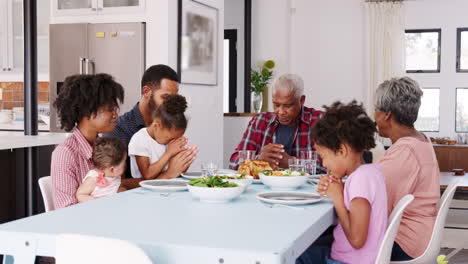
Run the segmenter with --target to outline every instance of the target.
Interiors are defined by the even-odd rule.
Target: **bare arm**
[[[371,207],[367,199],[361,198],[356,198],[351,201],[349,212],[346,208],[343,200],[335,202],[334,203],[335,208],[340,222],[342,226],[346,236],[351,245],[356,249],[360,249],[365,245],[367,238],[368,234],[368,230],[370,218]]]
[[[79,187],[76,193],[76,196],[79,203],[81,203],[96,199],[95,197],[91,196],[91,194],[95,188],[96,186],[96,178],[92,177],[88,177]]]
[[[138,166],[140,172],[144,179],[147,180],[159,178],[161,178],[161,173],[164,168],[168,163],[170,158],[169,154],[166,152],[155,163],[151,164],[149,158],[150,157],[135,155],[135,159]]]
[[[370,219],[371,207],[367,199],[357,197],[352,200],[350,204],[350,210],[348,211],[344,203],[343,186],[341,179],[329,182],[326,192],[329,197],[333,200],[334,206],[341,225],[348,240],[355,249],[360,249],[365,245],[367,238]]]

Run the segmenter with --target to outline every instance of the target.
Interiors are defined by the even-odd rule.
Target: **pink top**
[[[75,128],[70,136],[61,144],[56,147],[52,154],[51,165],[51,172],[53,188],[53,195],[54,205],[56,209],[66,207],[78,203],[76,196],[76,192],[87,172],[94,168],[92,160],[92,147],[79,130],[80,129]]]
[[[395,240],[408,255],[414,258],[418,257],[423,254],[430,240],[437,213],[436,204],[440,198],[440,172],[434,150],[432,144],[429,140],[421,140],[411,137],[405,137],[400,139],[387,150],[382,158],[376,162],[380,164],[385,177],[388,197],[388,216],[398,202],[404,195],[411,194],[415,197],[414,201],[408,205],[402,216],[400,227]]]
[[[83,182],[88,178],[96,178],[96,186],[91,194],[92,197],[98,198],[108,196],[117,193],[119,188],[121,184],[121,177],[105,177],[103,173],[102,177],[100,177],[99,172],[98,172],[94,169],[89,171],[83,180]],[[98,183],[101,182],[101,184]]]
[[[359,249],[354,249],[349,242],[340,223],[334,230],[334,241],[332,245],[331,258],[344,263],[353,264],[374,264],[380,246],[387,228],[387,223],[388,219],[387,212],[387,198],[385,186],[385,180],[379,165],[375,164],[367,164],[359,166],[348,178],[344,187],[344,201],[346,207],[349,211],[351,202],[354,198],[363,198],[367,200],[371,206],[371,212],[367,238],[363,247]]]

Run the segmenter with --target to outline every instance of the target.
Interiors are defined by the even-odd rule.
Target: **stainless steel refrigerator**
[[[84,74],[107,73],[113,76],[125,89],[124,104],[120,106],[120,113],[124,113],[131,109],[139,100],[141,96],[141,86],[140,82],[145,68],[145,23],[131,23],[93,24],[86,23],[82,24],[50,24],[50,101],[51,105],[50,118],[50,131],[61,131],[56,111],[52,105],[66,77],[70,75],[82,73]]]

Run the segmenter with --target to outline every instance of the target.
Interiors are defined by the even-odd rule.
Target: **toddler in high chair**
[[[98,137],[93,147],[92,159],[95,169],[89,171],[77,191],[76,196],[79,202],[80,203],[114,194],[124,190],[121,186],[121,177],[125,171],[127,152],[127,148],[123,142],[116,138],[110,137]]]

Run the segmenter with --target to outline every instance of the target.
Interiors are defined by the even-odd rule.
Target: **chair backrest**
[[[46,176],[39,179],[38,182],[43,199],[44,204],[46,212],[51,211],[55,209],[54,206],[52,194],[52,180],[51,176]]]
[[[378,253],[375,263],[378,264],[387,264],[390,262],[391,254],[395,238],[399,228],[401,218],[406,207],[414,200],[414,195],[408,194],[401,198],[393,210],[389,218],[388,226],[381,244]]]
[[[414,259],[406,263],[413,263],[411,264],[422,263],[434,263],[436,259],[439,254],[444,227],[449,208],[450,205],[453,199],[454,194],[459,183],[461,179],[455,179],[447,187],[437,205],[438,212],[432,233],[431,239],[425,251],[421,256]]]
[[[56,249],[55,256],[56,264],[80,264],[84,263],[91,264],[100,264],[104,263],[123,264],[131,263],[148,264],[152,264],[153,263],[142,249],[131,243],[126,241],[115,239],[75,234],[59,234],[56,239]]]

